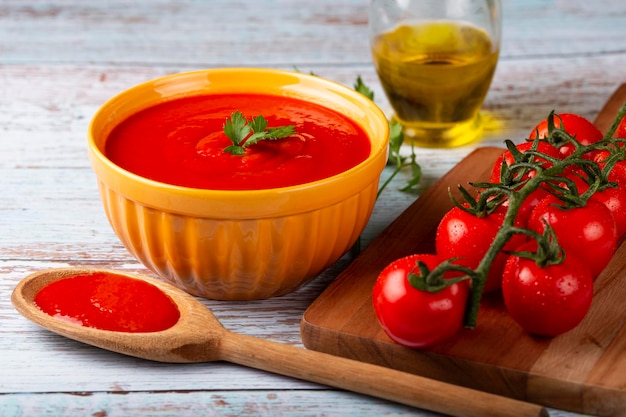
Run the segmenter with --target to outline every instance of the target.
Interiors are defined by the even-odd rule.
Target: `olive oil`
[[[405,135],[417,145],[435,147],[449,147],[462,145],[478,139],[482,131],[479,112],[492,80],[500,50],[492,44],[487,32],[474,26],[447,21],[436,21],[422,24],[405,23],[379,35],[372,42],[373,59],[382,85],[395,113],[395,117],[404,127]]]

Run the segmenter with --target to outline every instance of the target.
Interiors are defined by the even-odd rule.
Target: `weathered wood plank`
[[[367,0],[323,0],[312,2],[280,1],[221,1],[201,2],[188,0],[173,2],[167,0],[126,2],[120,0],[102,3],[65,1],[24,3],[20,0],[4,0],[0,5],[0,49],[4,63],[106,63],[138,65],[189,65],[198,66],[261,65],[362,64],[369,63],[370,55],[367,39]],[[600,55],[623,52],[625,4],[618,1],[602,0],[591,3],[584,0],[561,2],[550,0],[535,0],[520,2],[503,1],[503,58],[569,56],[584,54]]]
[[[0,414],[8,416],[17,415],[25,412],[29,415],[41,417],[54,417],[80,415],[116,417],[123,416],[149,415],[155,417],[183,416],[240,417],[265,417],[290,416],[294,417],[353,416],[371,415],[372,409],[385,410],[376,416],[395,417],[393,416],[416,415],[427,417],[435,417],[441,415],[424,411],[417,414],[414,409],[342,391],[312,391],[269,389],[243,392],[225,390],[210,392],[200,392],[195,390],[172,392],[124,393],[124,395],[108,395],[104,393],[65,393],[44,395],[36,394],[24,394],[7,398],[0,396]]]
[[[165,391],[109,393],[101,392],[85,392],[81,391],[68,393],[34,394],[28,393],[11,396],[0,396],[0,414],[9,416],[14,415],[30,415],[40,417],[53,417],[82,415],[116,417],[121,416],[148,415],[155,417],[183,416],[242,417],[275,417],[280,416],[303,417],[350,416],[369,416],[384,417],[407,416],[436,417],[442,414],[412,408],[343,391],[319,390],[288,390],[272,389],[241,392],[228,390],[207,392],[193,390],[174,392]],[[567,417],[573,414],[557,410],[550,410],[550,417]]]
[[[175,68],[153,67],[120,68],[109,66],[81,66],[67,65],[44,67],[29,65],[0,66],[0,96],[14,98],[0,102],[0,125],[4,129],[0,139],[3,154],[0,160],[0,167],[30,168],[47,167],[89,167],[86,152],[86,132],[91,117],[104,102],[128,87],[150,79],[176,72],[193,70],[192,67],[180,66]],[[484,107],[494,119],[483,141],[478,144],[501,144],[504,139],[522,140],[535,124],[553,110],[572,112],[593,119],[616,87],[625,80],[626,53],[619,55],[604,55],[594,57],[535,59],[500,62]],[[351,86],[359,74],[374,89],[376,102],[390,114],[389,106],[370,64],[356,67],[336,67],[322,68],[315,65],[303,69]],[[418,153],[426,168],[430,159],[449,161],[447,169],[474,148],[476,144],[450,151],[419,149]],[[433,176],[438,176],[446,170],[440,167]],[[31,88],[34,84],[42,87]]]

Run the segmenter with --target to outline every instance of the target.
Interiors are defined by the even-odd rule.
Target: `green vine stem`
[[[503,195],[508,202],[508,207],[502,225],[485,255],[472,275],[472,283],[465,316],[465,327],[474,328],[476,324],[480,302],[488,273],[496,257],[515,233],[527,233],[514,225],[516,218],[521,206],[528,196],[539,188],[542,184],[563,182],[560,176],[569,166],[591,164],[588,160],[583,159],[583,155],[594,150],[602,149],[611,151],[609,159],[613,166],[619,160],[626,159],[625,153],[616,143],[612,136],[621,120],[626,114],[626,103],[623,104],[613,124],[602,141],[589,145],[583,145],[567,134],[564,130],[556,128],[547,139],[548,143],[552,140],[562,143],[564,137],[575,145],[575,151],[564,159],[557,159],[533,150],[527,151],[526,155],[538,156],[552,164],[546,168],[537,163],[533,163],[534,158],[530,158],[530,163],[526,161],[516,162],[507,168],[511,170],[518,170],[518,178],[530,169],[537,171],[535,176],[517,183],[507,184],[471,184],[478,188],[486,188],[487,192],[481,194],[479,199],[486,199],[495,200],[494,196]],[[590,178],[594,186],[592,191],[579,196],[583,204],[602,183],[607,181],[608,171],[602,171],[594,161],[595,167],[584,171],[591,177],[597,176],[601,173],[601,178]],[[513,145],[511,141],[507,141],[507,146]],[[564,196],[565,200],[572,197]]]

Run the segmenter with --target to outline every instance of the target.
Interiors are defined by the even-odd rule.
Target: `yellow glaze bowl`
[[[367,224],[375,203],[380,174],[386,164],[389,135],[387,118],[374,103],[348,87],[312,75],[271,69],[229,68],[203,70],[166,76],[132,87],[109,100],[94,115],[88,130],[88,148],[90,161],[97,178],[101,197],[107,217],[113,229],[129,252],[163,279],[194,295],[212,299],[229,300],[262,299],[282,295],[297,289],[339,259],[355,242]],[[319,181],[282,188],[246,191],[230,191],[187,188],[150,180],[122,169],[104,155],[105,144],[113,128],[134,113],[168,100],[194,95],[231,92],[254,93],[288,96],[320,104],[346,115],[365,131],[371,142],[371,153],[365,161],[342,173]]]

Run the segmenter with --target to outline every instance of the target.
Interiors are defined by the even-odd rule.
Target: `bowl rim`
[[[388,158],[389,124],[384,112],[370,99],[342,84],[314,75],[294,71],[266,68],[242,67],[202,69],[171,74],[145,81],[120,92],[109,99],[95,112],[88,126],[88,157],[101,187],[105,186],[140,204],[161,210],[200,217],[215,217],[215,213],[231,210],[221,218],[257,218],[311,211],[336,203],[359,192],[372,183],[372,171],[376,176],[376,185]],[[245,81],[237,88],[248,93],[252,77],[278,80],[271,85],[265,85],[254,92],[277,95],[281,94],[292,95],[301,99],[314,98],[317,103],[341,112],[341,105],[349,103],[362,114],[359,120],[343,113],[363,129],[370,139],[371,149],[367,159],[347,170],[327,178],[307,183],[285,187],[251,190],[218,190],[186,187],[152,180],[133,173],[120,167],[107,158],[102,149],[110,130],[131,114],[164,101],[207,92],[206,88],[217,88],[211,79],[234,78]],[[154,100],[145,99],[143,104],[138,104],[116,123],[106,121],[117,114],[120,107],[132,103],[131,97],[155,91]],[[312,192],[326,188],[339,190],[339,193],[317,192],[315,201],[309,201],[305,208],[302,204],[291,207],[294,199],[304,198]],[[254,213],[245,207],[252,198],[266,208],[259,211],[259,204],[254,204]],[[207,200],[211,200],[213,208],[207,214]],[[342,102],[331,107],[332,97]],[[108,130],[107,134],[99,132],[104,124]],[[226,91],[233,91],[231,85]],[[349,182],[351,187],[344,187]],[[373,139],[372,134],[379,135]]]

